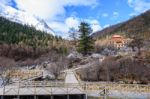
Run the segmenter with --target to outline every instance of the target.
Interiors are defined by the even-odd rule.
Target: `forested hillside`
[[[27,25],[23,25],[13,22],[10,21],[2,17],[0,17],[0,57],[11,58],[9,59],[14,59],[15,61],[24,60],[29,59],[27,58],[34,59],[38,58],[42,55],[44,55],[48,53],[52,53],[57,52],[62,54],[67,53],[67,47],[65,41],[60,37],[51,35],[41,31],[36,30],[35,28]],[[3,59],[4,58],[0,58],[1,62]]]
[[[139,37],[145,39],[149,39],[150,35],[150,10],[149,10],[144,13],[136,17],[134,17],[127,21],[116,25],[111,26],[101,31],[99,31],[94,34],[93,33],[93,37],[97,38],[101,38],[114,34],[121,34],[131,38],[134,37]]]
[[[43,46],[43,47],[48,46],[48,42],[49,44],[48,40],[49,41],[55,40],[53,39],[55,38],[51,35],[41,31],[37,31],[34,27],[30,27],[26,25],[22,26],[23,25],[13,22],[9,21],[6,19],[2,17],[0,17],[0,41],[5,43],[12,44],[24,44],[32,47],[36,47]]]

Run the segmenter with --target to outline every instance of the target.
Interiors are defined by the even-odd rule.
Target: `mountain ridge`
[[[19,23],[23,25],[27,25],[33,27],[34,27],[38,30],[46,32],[52,34],[54,37],[56,34],[53,29],[49,27],[47,23],[42,19],[38,18],[35,16],[30,15],[23,11],[19,11],[14,8],[10,7],[11,6],[6,6],[0,5],[0,8],[1,6],[2,10],[0,10],[0,16],[5,18],[13,22]]]
[[[150,39],[147,37],[150,37],[150,20],[149,22],[150,18],[150,10],[147,10],[147,11],[141,14],[126,21],[118,24],[116,24],[112,26],[106,28],[100,31],[96,32],[92,35],[94,38],[98,39],[108,36],[115,34],[119,34],[124,35],[127,37],[133,38],[134,37],[138,37],[146,39]]]

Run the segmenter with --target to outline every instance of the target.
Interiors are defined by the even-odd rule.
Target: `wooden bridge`
[[[22,96],[26,95],[27,96],[36,95],[40,95],[40,96],[44,95],[48,95],[52,96],[57,95],[83,95],[84,99],[86,99],[86,93],[90,93],[98,91],[103,91],[105,89],[111,91],[115,90],[119,91],[134,92],[146,93],[150,93],[150,86],[146,85],[139,85],[121,84],[117,84],[107,83],[109,84],[100,83],[94,82],[96,83],[83,82],[79,84],[71,83],[58,82],[40,81],[29,81],[25,82],[20,82],[13,84],[8,85],[1,88],[0,89],[0,96]],[[35,97],[34,99],[36,99]]]
[[[10,97],[15,96],[15,97],[26,96],[34,96],[34,98],[31,99],[38,99],[36,98],[40,96],[50,96],[52,97],[48,99],[52,99],[51,98],[53,99],[52,96],[68,96],[68,98],[66,99],[69,99],[69,96],[75,95],[73,96],[78,96],[83,97],[78,99],[85,99],[86,99],[86,95],[84,91],[80,85],[78,84],[67,84],[63,82],[57,82],[41,81],[29,81],[23,82],[25,81],[21,82],[20,82],[12,84],[5,86],[4,85],[1,89],[0,87],[0,93],[1,99],[5,99],[5,96],[12,96]],[[25,98],[20,98],[23,99]],[[36,95],[37,97],[35,97]],[[26,99],[28,99],[27,97]],[[43,99],[42,97],[41,99]],[[77,99],[79,98],[75,98]]]
[[[25,71],[24,75],[18,75],[19,71],[15,72],[12,72],[12,77],[19,77],[23,79],[17,81],[17,82],[3,86],[0,89],[0,93],[1,99],[14,99],[12,98],[8,98],[6,97],[11,97],[13,96],[18,99],[41,99],[38,97],[43,96],[47,96],[49,97],[44,99],[56,99],[53,97],[61,96],[66,97],[62,99],[73,99],[69,97],[75,96],[79,98],[74,98],[77,99],[87,99],[87,93],[91,93],[98,92],[105,90],[114,91],[116,90],[120,92],[130,92],[147,93],[149,98],[150,96],[150,85],[131,84],[121,84],[105,82],[86,82],[80,81],[74,71],[70,70],[67,71],[65,81],[60,82],[58,81],[52,81],[54,82],[48,81],[40,81],[22,80],[24,79],[36,77],[43,75],[41,71],[34,71],[34,70],[27,73]],[[19,98],[24,96],[35,96],[31,98]],[[24,76],[25,74],[25,77],[21,77]],[[79,95],[80,97],[80,98],[78,97]]]

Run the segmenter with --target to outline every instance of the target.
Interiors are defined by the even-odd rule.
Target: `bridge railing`
[[[81,85],[77,84],[69,83],[67,84],[63,82],[58,82],[42,81],[30,81],[22,82],[24,81],[19,81],[19,82],[4,86],[1,88],[0,89],[0,95],[19,95],[19,94],[21,95],[32,94],[30,95],[35,94],[40,94],[38,95],[42,94],[40,95],[47,94],[82,94],[86,92],[83,90]]]
[[[81,88],[86,91],[88,91],[101,90],[105,88],[109,90],[113,90],[128,91],[144,92],[150,92],[150,85],[133,84],[123,84],[109,83],[93,82],[81,82],[76,84],[74,83],[66,83],[59,81],[52,82],[48,81],[28,81],[26,82],[19,82],[20,87],[65,87],[63,88],[72,87],[76,87]]]
[[[65,87],[63,88],[67,87],[71,87],[69,88],[74,87],[78,87],[82,88],[84,85],[83,84],[75,83],[66,83],[62,81],[19,81],[17,82],[12,84],[5,87],[12,86],[19,86],[20,88],[29,87]]]
[[[81,85],[85,84],[84,85],[85,90],[89,90],[92,91],[96,90],[100,90],[104,88],[108,89],[109,90],[114,90],[123,91],[127,91],[142,92],[150,92],[150,85],[135,84],[122,84],[110,83],[106,83],[102,82],[104,83],[98,82],[82,82],[83,84]]]
[[[55,82],[49,81],[29,81],[23,82],[25,81],[18,81],[20,82],[9,85],[5,86],[5,88],[15,88],[13,89],[18,88],[76,88],[82,91],[97,91],[105,89],[112,90],[125,91],[140,92],[146,92],[150,93],[150,85],[146,85],[134,84],[121,84],[109,83],[93,82],[81,82],[76,84],[74,83],[66,83],[59,81],[53,81]]]

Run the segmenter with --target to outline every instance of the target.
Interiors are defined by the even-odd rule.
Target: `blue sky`
[[[74,27],[77,29],[81,21],[85,21],[89,23],[94,31],[100,30],[111,25],[127,20],[132,17],[138,15],[143,12],[150,9],[150,0],[1,0],[0,4],[2,4],[18,9],[16,10],[24,11],[30,14],[38,17],[44,19],[53,30],[57,32],[57,34],[64,36],[68,36],[68,31],[70,27]]]

